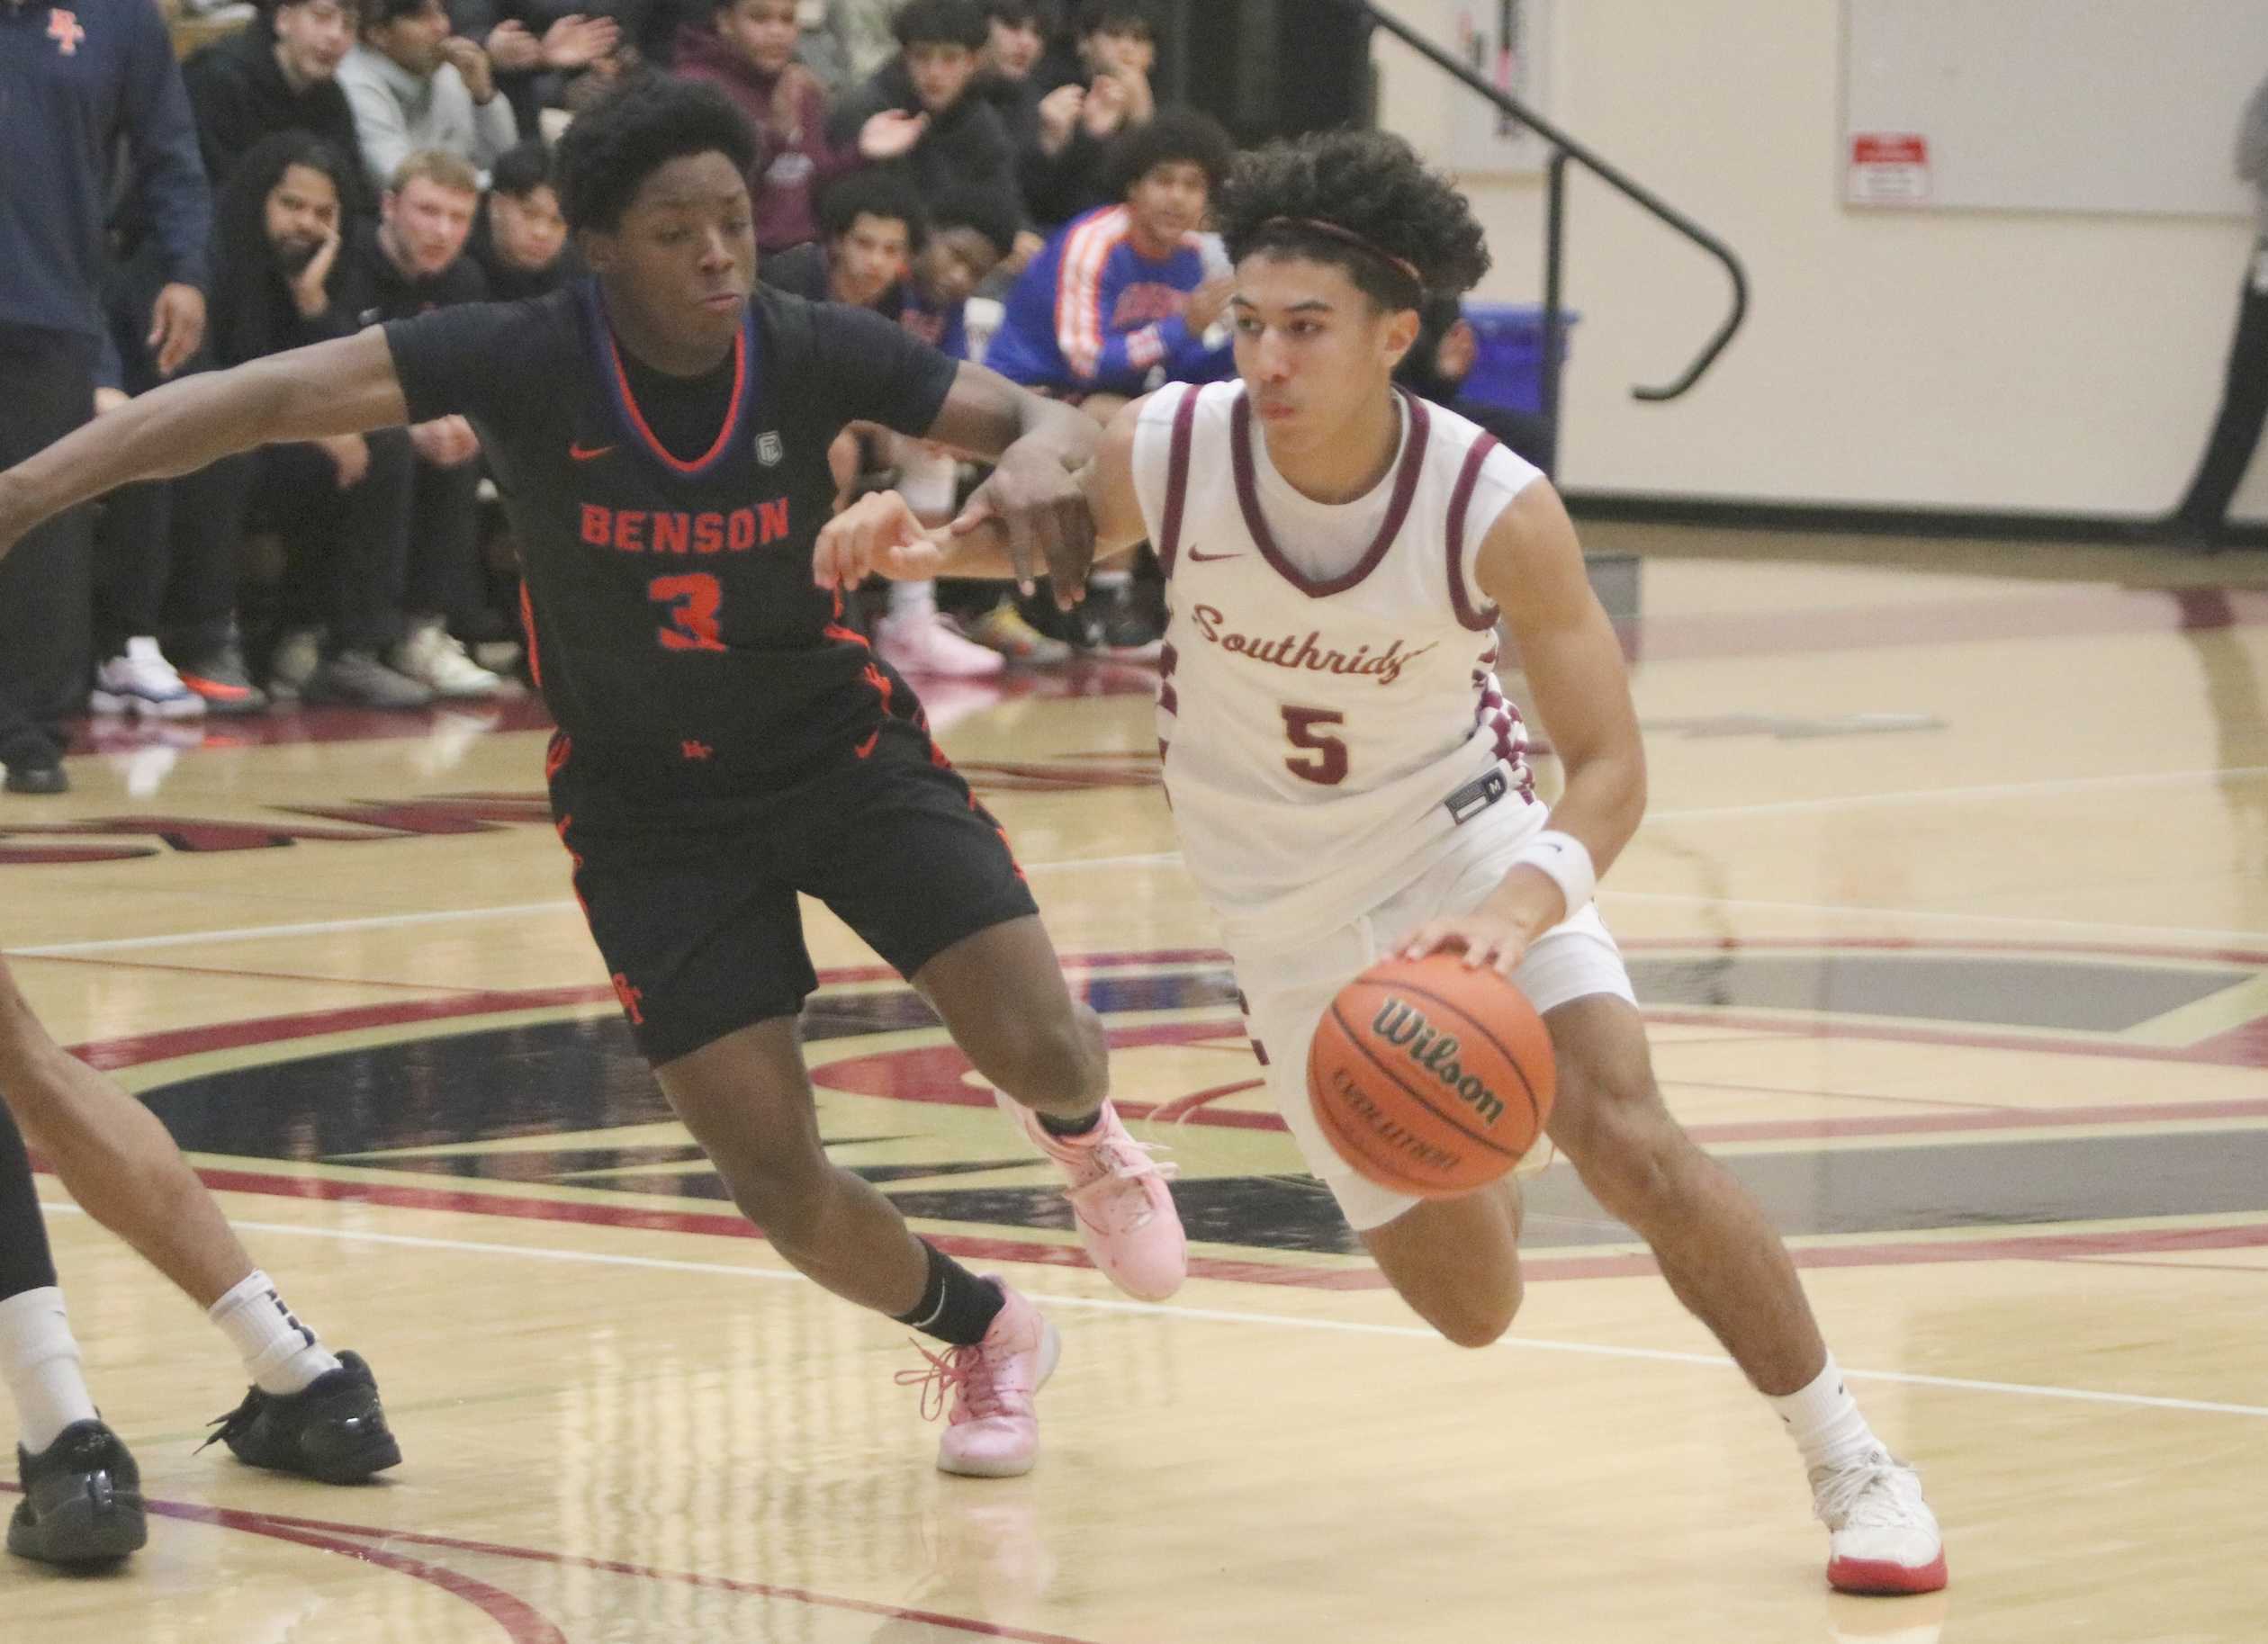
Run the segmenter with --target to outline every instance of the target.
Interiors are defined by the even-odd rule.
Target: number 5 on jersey
[[[1349,758],[1346,743],[1338,737],[1319,733],[1318,727],[1343,724],[1346,716],[1341,712],[1286,705],[1282,708],[1287,737],[1293,747],[1310,751],[1309,757],[1285,759],[1285,766],[1294,776],[1318,786],[1337,786],[1349,775]]]
[[[718,618],[722,599],[722,586],[716,576],[703,572],[654,578],[649,584],[649,600],[666,607],[669,623],[657,633],[660,644],[671,651],[724,651],[727,649],[719,633]]]

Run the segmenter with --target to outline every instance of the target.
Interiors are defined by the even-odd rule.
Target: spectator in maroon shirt
[[[688,22],[681,28],[676,46],[676,71],[681,78],[714,84],[739,107],[760,139],[757,171],[748,178],[754,211],[759,253],[769,254],[814,241],[819,234],[815,201],[829,184],[862,162],[857,146],[837,147],[827,139],[828,99],[822,82],[796,56],[800,34],[796,0],[716,0],[706,27]]]

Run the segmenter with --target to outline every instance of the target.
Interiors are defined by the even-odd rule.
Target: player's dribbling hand
[[[994,524],[1004,534],[1019,590],[1029,597],[1040,574],[1048,575],[1058,606],[1067,612],[1078,601],[1092,567],[1096,540],[1092,509],[1079,480],[1054,454],[1021,445],[1011,446],[949,528],[956,539]]]
[[[1410,935],[1400,950],[1400,957],[1417,960],[1437,951],[1462,952],[1468,967],[1491,966],[1508,978],[1514,975],[1530,942],[1526,930],[1514,921],[1479,912],[1468,914],[1438,918],[1427,921]]]
[[[821,588],[850,589],[873,573],[896,580],[926,580],[938,575],[945,556],[902,496],[893,490],[870,493],[834,517],[818,534],[814,552],[814,580]]]

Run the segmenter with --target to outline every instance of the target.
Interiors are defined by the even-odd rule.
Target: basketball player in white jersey
[[[1462,293],[1487,271],[1488,255],[1465,201],[1396,137],[1339,132],[1246,155],[1216,206],[1237,271],[1235,382],[1167,388],[1120,413],[1086,478],[1101,555],[1153,541],[1168,576],[1171,612],[1158,705],[1164,777],[1187,866],[1220,919],[1271,1089],[1299,1145],[1400,1295],[1451,1342],[1477,1348],[1506,1331],[1521,1298],[1518,1187],[1510,1181],[1454,1200],[1414,1201],[1356,1176],[1320,1135],[1304,1090],[1309,1041],[1336,991],[1376,959],[1448,948],[1511,976],[1544,1017],[1559,1068],[1549,1135],[1605,1208],[1644,1236],[1678,1297],[1714,1332],[1790,1428],[1831,1536],[1830,1581],[1848,1592],[1935,1591],[1948,1580],[1941,1538],[1914,1473],[1880,1444],[1842,1384],[1781,1241],[1742,1187],[1687,1136],[1661,1101],[1624,961],[1592,903],[1593,885],[1634,835],[1646,802],[1643,750],[1617,639],[1589,587],[1573,529],[1551,484],[1472,423],[1396,391],[1390,373],[1416,337],[1426,292]],[[1030,580],[1034,555],[988,533],[935,543],[901,505],[879,496],[839,518],[817,545],[818,578],[1009,574]],[[1494,675],[1499,622],[1509,634],[1566,777],[1550,815],[1533,792],[1519,720]]]

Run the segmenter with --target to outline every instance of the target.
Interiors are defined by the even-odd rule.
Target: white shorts
[[[1418,880],[1347,924],[1318,939],[1283,948],[1248,948],[1232,955],[1245,1005],[1246,1029],[1262,1054],[1269,1089],[1311,1172],[1330,1188],[1350,1226],[1359,1232],[1384,1225],[1420,1201],[1377,1185],[1355,1172],[1334,1149],[1312,1117],[1305,1071],[1313,1034],[1338,990],[1434,916],[1472,912],[1497,889],[1533,829],[1492,830],[1438,864]],[[1540,1013],[1584,997],[1605,993],[1636,1003],[1621,953],[1594,906],[1588,906],[1537,939],[1528,949],[1513,978]]]

